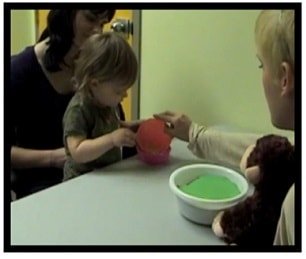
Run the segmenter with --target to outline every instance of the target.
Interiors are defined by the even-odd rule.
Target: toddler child
[[[127,42],[120,36],[114,33],[93,34],[83,45],[79,56],[75,63],[74,81],[77,90],[70,102],[63,117],[64,137],[64,143],[67,156],[67,160],[64,166],[64,181],[90,171],[96,168],[99,168],[121,160],[121,148],[124,146],[130,147],[135,146],[135,134],[131,129],[120,127],[120,123],[118,106],[123,99],[127,96],[127,91],[135,81],[137,76],[137,62],[135,54]]]

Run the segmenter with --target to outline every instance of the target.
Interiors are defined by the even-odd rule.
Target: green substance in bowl
[[[195,179],[190,182],[179,187],[182,191],[190,195],[200,198],[217,200],[221,199],[225,199],[234,197],[241,193],[237,185],[231,181],[226,177],[222,176],[210,175],[204,175],[206,176],[201,176]]]

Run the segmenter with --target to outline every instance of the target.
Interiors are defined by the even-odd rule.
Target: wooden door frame
[[[141,60],[140,46],[141,42],[141,10],[133,10],[132,13],[133,30],[133,34],[132,47],[134,51],[138,61],[138,75],[133,87],[131,89],[131,100],[132,98],[131,107],[131,119],[134,120],[139,119],[140,113],[140,76],[141,72],[140,68]]]

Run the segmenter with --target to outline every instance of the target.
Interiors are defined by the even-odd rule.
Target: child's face
[[[291,110],[292,102],[291,98],[288,98],[288,95],[284,93],[285,82],[283,77],[277,78],[272,73],[271,65],[265,57],[258,52],[257,56],[260,62],[260,67],[262,70],[262,82],[264,89],[265,96],[267,101],[270,112],[271,117],[271,121],[273,125],[279,128],[287,129],[291,127],[289,124],[288,119],[290,116],[294,116],[294,114],[291,114]]]
[[[80,47],[87,38],[96,33],[98,33],[102,31],[105,24],[109,22],[107,19],[108,18],[96,16],[88,10],[78,10],[76,13],[75,17],[74,26],[74,35],[75,33],[74,42],[75,44]]]
[[[104,84],[99,83],[96,79],[93,79],[97,81],[92,81],[92,87],[91,85],[92,92],[96,101],[102,106],[116,107],[118,104],[122,102],[125,97],[127,97],[127,90],[131,87],[129,86],[121,86],[115,85],[111,83],[102,83]]]

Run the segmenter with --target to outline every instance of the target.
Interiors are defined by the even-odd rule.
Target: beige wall
[[[11,54],[15,54],[19,52],[25,48],[26,46],[34,44],[35,40],[35,19],[34,10],[12,10],[11,13]]]
[[[253,30],[259,10],[152,10],[143,10],[142,15],[141,65],[140,118],[150,117],[154,113],[169,109],[183,112],[189,114],[193,120],[206,125],[228,125],[254,131],[267,132],[271,131],[278,132],[271,126],[269,111],[265,99],[261,83],[261,71],[258,67],[259,63],[256,57]]]

